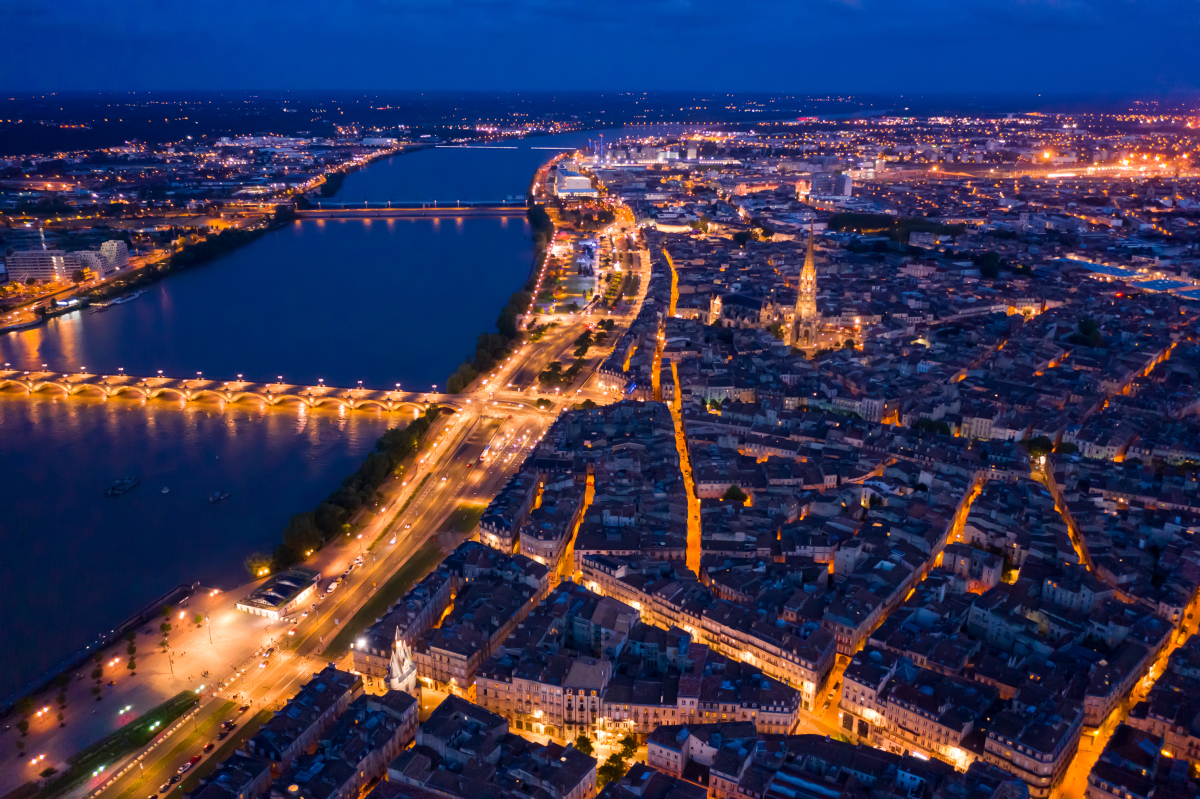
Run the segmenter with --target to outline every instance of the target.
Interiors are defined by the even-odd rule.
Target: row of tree
[[[342,484],[312,511],[293,515],[283,533],[283,541],[275,547],[270,563],[270,569],[279,570],[299,562],[341,533],[348,532],[348,522],[352,515],[362,507],[375,500],[378,489],[406,458],[417,452],[423,437],[443,410],[435,405],[406,427],[389,429],[377,440],[374,450],[368,454],[357,471],[345,478]],[[266,559],[253,557],[247,561],[247,568],[253,576],[259,576]]]
[[[519,336],[517,317],[527,311],[532,296],[527,292],[518,292],[511,295],[509,301],[500,314],[496,323],[499,333],[483,333],[478,336],[474,357],[463,362],[447,380],[446,389],[447,393],[461,393],[480,374],[486,372],[509,353],[512,344]]]
[[[889,215],[852,212],[841,212],[833,215],[828,222],[828,229],[832,231],[849,231],[867,234],[885,234],[894,241],[906,242],[912,232],[924,232],[945,235],[957,235],[965,231],[965,225],[947,225],[923,218],[895,217]]]
[[[286,206],[277,206],[268,227],[252,230],[229,228],[207,236],[199,241],[185,245],[168,259],[158,264],[137,271],[133,280],[116,280],[103,283],[86,294],[93,301],[122,293],[132,286],[148,284],[175,271],[214,260],[261,237],[268,230],[290,223],[295,217],[294,209]]]

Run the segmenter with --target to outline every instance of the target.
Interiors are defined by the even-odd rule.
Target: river
[[[311,509],[352,471],[394,418],[375,411],[346,412],[156,401],[31,398],[0,392],[0,534],[9,568],[0,584],[1,646],[8,654],[0,679],[0,699],[40,675],[175,585],[197,582],[228,589],[244,582],[243,559],[254,551],[270,551],[290,515]],[[103,373],[158,374],[287,381],[416,389],[440,386],[465,356],[527,276],[533,249],[524,218],[446,218],[435,219],[307,220],[279,229],[219,260],[160,280],[143,297],[104,312],[67,314],[35,329],[0,335],[0,361],[24,368]],[[589,133],[522,140],[515,149],[431,149],[382,160],[348,177],[336,200],[494,200],[525,193],[533,171],[555,153],[534,147],[580,146]],[[138,476],[143,483],[124,497],[105,498],[101,489],[124,475]],[[209,506],[204,497],[218,490],[233,494],[227,501]]]

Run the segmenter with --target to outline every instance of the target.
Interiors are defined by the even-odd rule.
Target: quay
[[[164,376],[140,377],[125,374],[107,375],[2,369],[0,373],[0,391],[19,389],[32,396],[99,396],[105,399],[121,395],[135,396],[147,400],[159,397],[187,402],[206,399],[232,403],[249,400],[271,405],[294,403],[313,408],[328,405],[337,405],[349,409],[372,407],[391,412],[408,409],[418,412],[432,403],[455,404],[462,399],[455,395],[366,388],[348,388],[328,386],[322,382],[312,385],[277,382],[266,383],[236,380],[227,381],[202,378],[176,378]]]

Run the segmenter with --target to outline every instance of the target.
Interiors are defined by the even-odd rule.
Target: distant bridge
[[[496,209],[503,209],[524,211],[528,204],[523,195],[516,198],[507,198],[503,200],[462,200],[376,201],[364,200],[359,202],[343,201],[315,200],[317,208],[308,210],[369,209],[383,210],[426,209],[449,210],[462,210],[478,208],[491,210]]]
[[[456,395],[362,388],[344,388],[329,386],[320,381],[316,386],[281,382],[263,383],[238,380],[226,381],[201,378],[139,377],[124,374],[102,375],[81,373],[35,372],[0,370],[0,390],[20,389],[30,395],[95,396],[107,398],[123,395],[149,400],[158,397],[186,402],[215,399],[227,403],[235,403],[249,400],[267,405],[297,404],[312,408],[324,406],[338,406],[349,409],[374,408],[390,412],[408,409],[418,412],[430,403],[455,404],[463,399]]]

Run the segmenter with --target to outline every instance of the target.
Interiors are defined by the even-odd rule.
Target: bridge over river
[[[309,407],[340,406],[349,409],[376,407],[389,412],[408,410],[418,412],[432,403],[457,405],[464,398],[459,395],[401,391],[399,385],[394,389],[374,389],[361,386],[350,388],[329,386],[320,381],[316,386],[282,382],[265,383],[237,380],[205,379],[199,372],[196,378],[177,378],[165,376],[141,377],[123,374],[101,375],[87,373],[33,372],[4,369],[0,371],[0,390],[21,390],[28,394],[111,397],[123,395],[149,400],[158,397],[186,402],[215,399],[227,403],[249,401],[272,405],[295,403]]]

